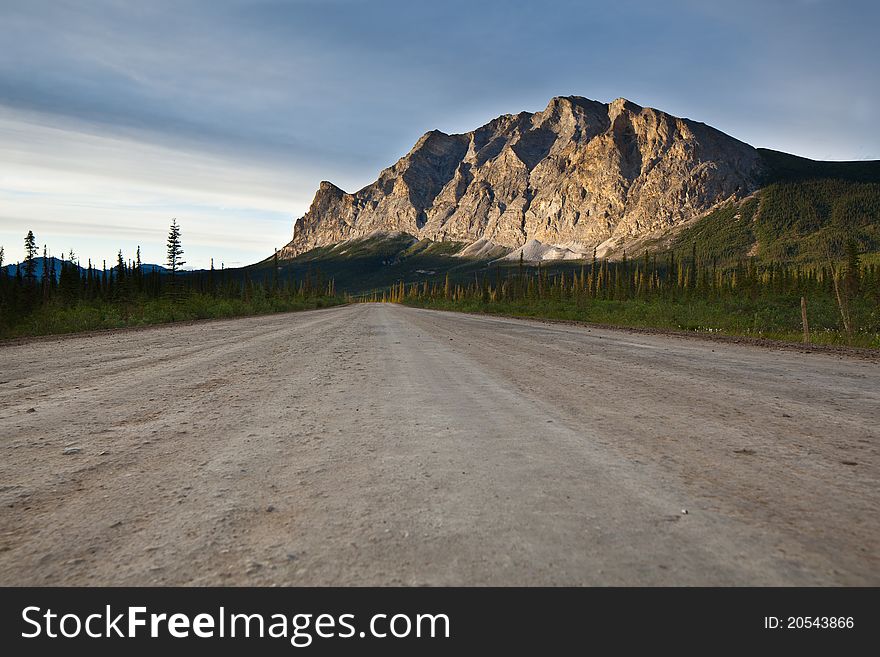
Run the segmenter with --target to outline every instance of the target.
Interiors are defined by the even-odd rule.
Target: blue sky
[[[589,2],[314,0],[185,0],[136,3],[125,0],[0,0],[0,245],[6,246],[7,262],[20,259],[24,233],[30,228],[55,254],[73,249],[81,259],[112,259],[119,248],[131,256],[139,243],[146,260],[161,263],[167,226],[173,216],[182,224],[187,259],[193,266],[249,264],[288,241],[294,219],[304,213],[320,181],[327,178],[350,192],[374,180],[380,169],[393,163],[428,129],[465,132],[502,113],[540,110],[553,95],[580,95],[607,102],[619,96],[710,124],[746,142],[820,159],[880,159],[880,132],[877,128],[880,3],[821,0]]]

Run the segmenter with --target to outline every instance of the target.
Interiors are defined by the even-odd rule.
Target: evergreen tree
[[[175,217],[170,227],[167,243],[167,262],[173,280],[179,268],[186,263],[181,257],[184,253],[181,244],[181,234],[180,229]]]
[[[7,292],[7,273],[3,265],[5,257],[5,252],[3,246],[0,246],[0,309],[5,305]]]
[[[49,278],[50,287],[53,291],[57,286],[56,258],[52,257],[49,262],[50,273]]]
[[[79,271],[75,259],[75,253],[71,250],[69,254],[69,259],[62,261],[60,274],[59,285],[60,294],[64,303],[72,303],[79,297],[80,291],[80,282]]]
[[[858,245],[854,239],[850,238],[847,242],[846,247],[846,255],[847,265],[844,277],[844,284],[847,295],[851,298],[859,295],[861,284],[861,266]]]
[[[136,258],[134,263],[134,267],[132,272],[135,288],[138,294],[143,293],[143,274],[140,247],[138,244],[136,252]]]
[[[47,301],[50,295],[51,287],[49,280],[49,267],[47,247],[44,243],[42,259],[41,286],[41,291],[43,302]]]
[[[30,286],[36,283],[36,258],[38,251],[33,233],[30,229],[25,238],[25,248],[24,277]]]

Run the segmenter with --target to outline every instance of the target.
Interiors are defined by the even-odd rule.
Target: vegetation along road
[[[0,584],[551,584],[880,585],[878,453],[880,418],[880,365],[867,359],[409,308],[388,304],[363,304],[314,311],[0,344]]]

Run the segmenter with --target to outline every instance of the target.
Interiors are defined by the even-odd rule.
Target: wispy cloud
[[[115,137],[107,137],[13,120],[0,111],[0,136],[6,148],[0,164],[0,244],[6,244],[8,257],[13,257],[26,230],[31,229],[57,252],[71,248],[98,261],[122,248],[130,254],[141,244],[146,258],[162,262],[164,239],[170,219],[176,216],[184,226],[187,247],[194,263],[206,265],[211,257],[239,260],[245,256],[258,260],[289,239],[293,215],[291,208],[306,208],[312,192],[304,183],[298,188],[295,181],[307,177],[293,169],[281,170],[246,159],[232,160]]]

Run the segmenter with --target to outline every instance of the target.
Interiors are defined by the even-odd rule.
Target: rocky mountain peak
[[[330,193],[337,193],[344,194],[344,191],[329,181],[321,181],[319,185],[319,190],[323,192]]]
[[[607,104],[576,96],[553,97],[542,112],[503,115],[470,132],[450,135],[435,129],[424,134],[409,153],[381,173],[376,182],[350,195],[323,181],[307,214],[295,223],[293,240],[281,251],[288,258],[312,248],[378,232],[405,232],[415,237],[472,243],[481,240],[513,250],[532,240],[564,248],[566,252],[590,254],[595,246],[601,253],[668,230],[699,217],[721,202],[746,195],[758,187],[762,161],[754,148],[704,124],[683,119],[619,98]]]

